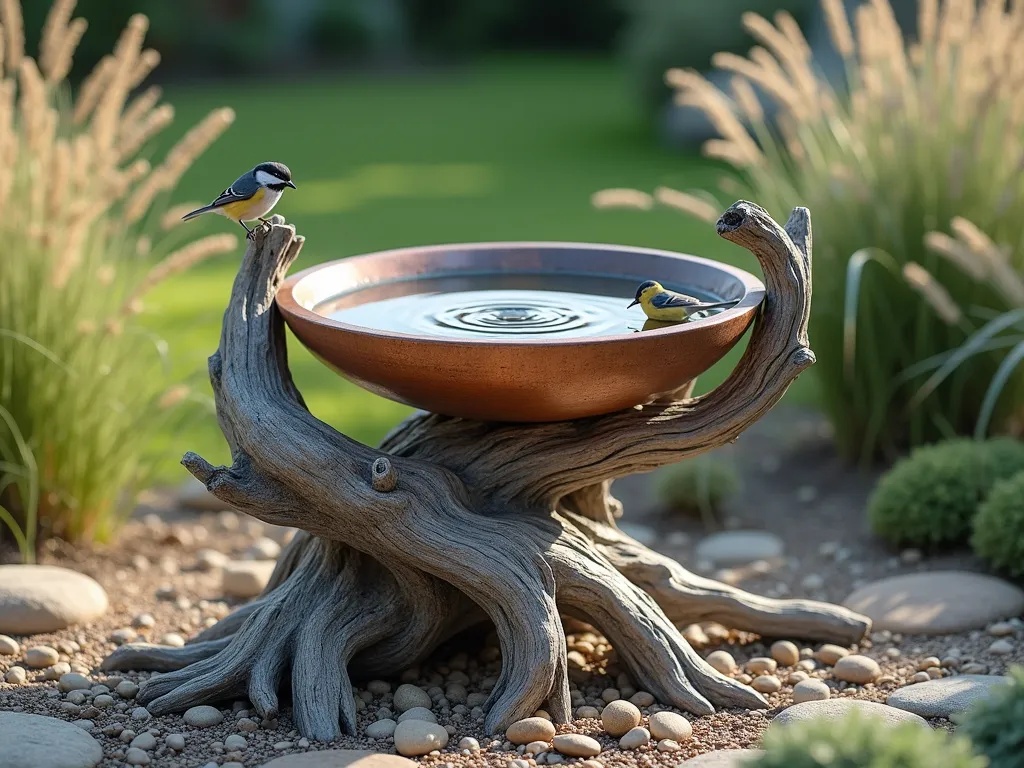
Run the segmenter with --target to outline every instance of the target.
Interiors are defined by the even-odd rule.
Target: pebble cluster
[[[277,718],[265,719],[245,700],[197,705],[180,714],[155,716],[135,700],[149,674],[100,672],[99,662],[119,644],[142,641],[177,646],[261,590],[290,531],[276,530],[220,509],[179,523],[153,515],[130,523],[118,547],[100,556],[55,545],[49,559],[93,576],[74,575],[75,583],[116,595],[100,618],[69,615],[75,600],[58,567],[47,575],[54,597],[48,609],[45,589],[35,588],[36,605],[64,627],[26,635],[3,625],[3,591],[0,597],[0,743],[25,743],[23,718],[35,716],[31,727],[51,746],[30,755],[32,768],[71,767],[67,755],[79,755],[81,766],[179,768],[316,768],[312,754],[333,749],[332,760],[355,759],[354,749],[387,754],[388,764],[361,764],[361,768],[400,768],[406,758],[434,768],[479,765],[519,768],[572,763],[580,768],[727,766],[755,747],[770,723],[812,712],[835,714],[851,706],[875,708],[890,719],[947,719],[987,693],[1010,663],[1024,661],[1024,623],[1012,613],[988,615],[954,635],[909,634],[881,627],[856,647],[780,640],[767,644],[754,636],[707,623],[683,628],[683,634],[714,669],[761,692],[769,708],[758,711],[727,711],[696,718],[662,705],[622,668],[609,641],[590,626],[566,623],[573,723],[555,724],[543,709],[509,726],[504,733],[493,737],[484,733],[484,707],[500,673],[500,652],[493,636],[471,652],[456,650],[401,673],[396,679],[361,681],[354,690],[359,732],[328,744],[303,739],[286,708]],[[748,536],[738,540],[746,550],[731,553],[721,540],[704,553],[736,564],[752,555],[778,553],[777,541]],[[935,598],[905,593],[922,604]]]

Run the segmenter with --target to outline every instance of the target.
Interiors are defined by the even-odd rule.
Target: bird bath
[[[747,272],[705,259],[657,250],[593,244],[512,242],[406,248],[348,258],[315,266],[286,279],[277,296],[278,306],[296,337],[329,367],[375,393],[430,412],[489,421],[546,422],[601,415],[643,403],[684,386],[722,358],[748,329],[764,296],[764,284]],[[734,307],[702,313],[686,323],[650,325],[639,307],[626,308],[639,283],[651,278],[706,301],[736,300]]]
[[[718,234],[755,254],[765,274],[765,286],[746,273],[692,257],[621,247],[560,244],[501,244],[404,249],[335,262],[284,280],[304,241],[279,217],[249,245],[238,274],[209,371],[221,427],[231,449],[232,465],[217,467],[191,452],[181,462],[220,500],[267,523],[301,528],[283,552],[263,594],[177,648],[123,644],[103,662],[106,670],[143,669],[161,671],[144,682],[136,699],[155,716],[225,699],[247,698],[261,718],[275,720],[289,678],[294,726],[306,737],[329,742],[359,728],[351,680],[393,675],[419,662],[463,629],[492,626],[501,645],[501,671],[485,705],[487,730],[494,734],[543,707],[557,724],[572,718],[563,614],[587,622],[608,637],[622,670],[661,704],[708,715],[718,707],[766,708],[765,698],[748,686],[715,670],[689,646],[678,627],[708,620],[763,635],[855,644],[870,628],[870,620],[844,608],[810,600],[764,598],[697,575],[626,535],[615,525],[623,506],[608,492],[612,479],[674,463],[732,441],[776,403],[796,376],[814,362],[806,334],[811,294],[809,213],[797,208],[783,228],[758,206],[738,201],[718,221]],[[570,274],[577,288],[591,278],[659,279],[738,303],[710,317],[658,330],[540,340],[534,335],[466,332],[466,337],[381,331],[329,317],[370,297],[412,295],[401,279],[462,280],[484,271],[534,290],[539,273],[547,286]],[[415,413],[375,448],[353,441],[311,415],[290,376],[282,316],[316,355],[368,388],[438,411]],[[706,395],[691,397],[692,379],[734,346],[753,319],[751,339],[730,378]],[[472,323],[548,322],[525,307],[489,299]],[[448,413],[517,417],[520,422],[452,418]],[[400,309],[423,300],[406,298]]]

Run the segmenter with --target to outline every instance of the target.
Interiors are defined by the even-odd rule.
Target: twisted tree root
[[[637,409],[571,423],[526,425],[487,424],[425,414],[406,420],[376,450],[356,443],[311,416],[289,375],[283,325],[272,298],[303,241],[279,221],[259,233],[244,258],[225,315],[219,351],[209,360],[219,422],[232,450],[232,466],[215,467],[191,453],[182,462],[214,495],[262,521],[304,529],[285,550],[264,594],[178,649],[124,645],[105,661],[107,669],[150,668],[166,672],[145,682],[139,699],[157,714],[245,693],[263,717],[277,715],[279,684],[290,675],[295,722],[302,734],[324,740],[355,729],[355,712],[349,675],[385,675],[418,661],[454,633],[485,620],[494,625],[502,651],[502,671],[486,705],[486,727],[493,734],[544,706],[557,723],[569,719],[569,686],[561,613],[589,621],[609,637],[630,675],[662,701],[702,715],[722,706],[764,707],[761,695],[713,670],[689,647],[672,621],[714,620],[750,631],[851,642],[868,631],[868,620],[837,607],[806,601],[770,601],[695,576],[621,534],[613,524],[622,508],[609,492],[609,479],[677,461],[734,439],[779,399],[795,376],[814,361],[805,335],[810,301],[810,229],[807,211],[797,208],[784,230],[757,206],[742,201],[723,214],[719,234],[752,250],[765,270],[767,297],[747,350],[729,380],[708,395],[690,399],[691,386]]]

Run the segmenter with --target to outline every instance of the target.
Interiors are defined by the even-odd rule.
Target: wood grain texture
[[[685,641],[675,624],[707,620],[769,635],[853,643],[869,630],[869,620],[838,607],[801,600],[769,600],[702,578],[623,535],[614,525],[623,507],[610,493],[611,479],[665,465],[732,441],[777,402],[793,379],[814,361],[806,331],[810,302],[810,217],[798,208],[784,229],[754,204],[739,201],[719,220],[718,233],[756,254],[769,292],[744,356],[728,380],[709,394],[692,398],[692,384],[659,401],[610,415],[570,422],[528,425],[493,424],[419,413],[397,427],[377,450],[353,441],[311,416],[290,377],[283,325],[272,298],[304,241],[278,217],[249,247],[235,281],[218,348],[209,365],[220,425],[232,450],[232,465],[217,468],[191,452],[182,462],[216,497],[265,522],[303,529],[285,549],[264,593],[178,649],[123,645],[104,662],[107,669],[153,669],[166,672],[144,683],[138,699],[157,714],[244,694],[263,717],[277,716],[281,681],[290,676],[294,720],[303,735],[327,741],[356,728],[351,678],[387,675],[418,662],[450,636],[482,622],[492,623],[501,645],[502,672],[485,705],[487,730],[494,733],[543,706],[558,723],[570,719],[570,700],[562,614],[592,623],[610,639],[630,677],[662,702],[702,715],[722,706],[765,707],[761,694],[713,670]]]

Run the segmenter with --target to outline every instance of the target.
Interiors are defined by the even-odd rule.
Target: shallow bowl
[[[628,408],[683,386],[715,364],[737,343],[751,323],[764,296],[763,282],[745,271],[702,258],[658,250],[612,245],[548,242],[495,242],[405,248],[351,257],[314,266],[289,277],[277,293],[277,303],[290,330],[318,358],[342,376],[379,395],[429,412],[488,421],[544,422],[589,417]],[[448,338],[377,330],[343,323],[314,311],[339,296],[384,283],[421,278],[473,276],[482,274],[547,274],[614,277],[638,283],[656,278],[667,286],[690,286],[737,304],[703,319],[635,333],[577,338]]]

